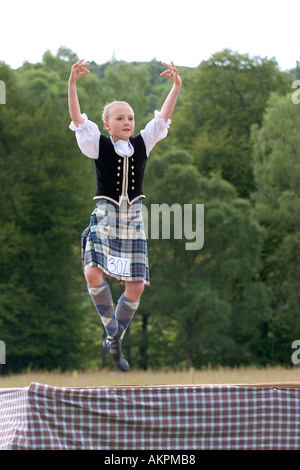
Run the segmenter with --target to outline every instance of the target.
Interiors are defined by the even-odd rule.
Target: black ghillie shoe
[[[117,334],[115,337],[111,339],[105,338],[103,342],[103,347],[106,352],[111,356],[117,368],[124,372],[130,371],[129,370],[129,365],[127,361],[123,355],[121,349],[121,342],[120,338],[124,330],[124,328],[120,325],[119,324],[119,329]]]

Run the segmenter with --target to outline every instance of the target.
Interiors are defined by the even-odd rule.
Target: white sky
[[[101,64],[111,59],[114,53],[117,60],[134,61],[149,61],[155,58],[160,61],[174,61],[175,65],[195,67],[215,53],[228,48],[243,54],[248,53],[252,56],[275,58],[282,70],[294,68],[300,57],[299,24],[299,0],[180,0],[106,0],[59,0],[46,1],[40,0],[7,0],[2,2],[0,9],[0,61],[4,61],[13,68],[20,67],[25,60],[34,63],[40,62],[45,51],[50,50],[54,55],[61,45],[70,49],[81,58]]]

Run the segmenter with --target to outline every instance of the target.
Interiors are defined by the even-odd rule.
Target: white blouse
[[[68,127],[75,132],[78,145],[82,153],[88,157],[94,159],[98,159],[99,155],[100,131],[97,124],[89,120],[85,113],[84,115],[83,113],[84,123],[76,127],[72,121]],[[170,118],[166,123],[164,119],[159,117],[159,112],[155,111],[153,119],[140,132],[145,144],[147,156],[156,144],[156,143],[166,137],[171,123]],[[122,155],[126,156],[131,152],[131,148],[127,140],[120,140],[115,143],[116,148]]]

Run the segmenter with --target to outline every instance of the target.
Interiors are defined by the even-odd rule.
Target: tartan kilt
[[[81,238],[81,252],[83,269],[94,266],[100,268],[107,276],[117,278],[122,284],[126,281],[143,281],[145,285],[150,285],[149,272],[147,243],[142,212],[142,204],[141,200],[136,201],[131,205],[124,199],[120,206],[110,200],[102,199],[98,199],[95,208],[91,215],[89,226],[83,232]]]

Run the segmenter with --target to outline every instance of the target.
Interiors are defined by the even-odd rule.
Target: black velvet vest
[[[139,133],[136,137],[131,137],[129,141],[132,147],[132,152],[127,156],[118,154],[111,138],[101,134],[100,139],[99,156],[95,163],[97,183],[97,190],[94,200],[100,196],[113,201],[119,204],[121,196],[126,196],[130,204],[140,198],[144,197],[142,186],[147,157],[145,145],[142,137]]]

